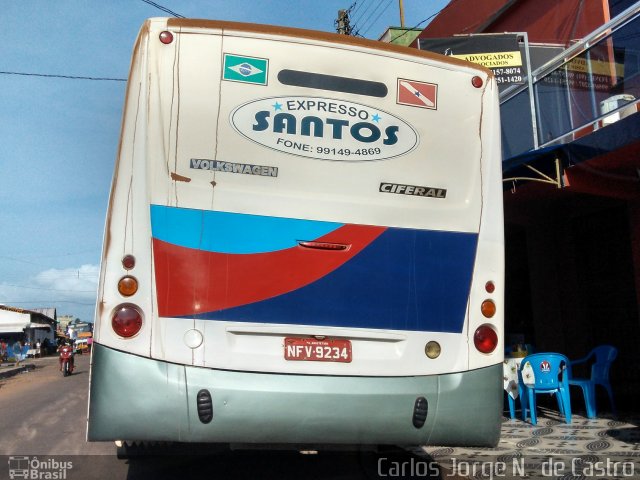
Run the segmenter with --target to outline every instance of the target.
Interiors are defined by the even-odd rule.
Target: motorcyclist
[[[59,367],[60,371],[62,370],[63,358],[63,353],[67,353],[70,354],[69,360],[70,366],[69,370],[73,372],[74,364],[74,350],[72,341],[68,340],[61,344],[58,349],[59,357]]]

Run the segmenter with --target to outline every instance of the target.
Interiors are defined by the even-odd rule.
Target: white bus
[[[146,21],[135,45],[126,95],[120,144],[108,209],[93,344],[88,427],[88,440],[197,442],[201,443],[323,445],[495,445],[499,438],[503,397],[502,385],[504,260],[498,90],[491,72],[473,64],[404,47],[321,32],[229,22],[157,18]]]

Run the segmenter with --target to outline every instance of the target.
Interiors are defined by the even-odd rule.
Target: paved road
[[[19,374],[14,377],[0,381],[0,417],[2,421],[0,439],[0,452],[9,455],[110,455],[114,453],[113,443],[85,443],[87,400],[87,391],[89,372],[89,355],[76,355],[76,368],[73,375],[64,378],[59,370],[57,357],[47,357],[36,360],[37,369],[29,372]]]
[[[57,357],[47,357],[33,361],[37,369],[0,380],[0,479],[9,478],[10,460],[13,456],[15,467],[17,458],[27,458],[31,461],[50,462],[46,465],[37,469],[43,475],[31,478],[57,478],[47,475],[61,472],[54,462],[71,462],[71,467],[64,478],[127,478],[128,465],[116,460],[114,443],[89,443],[85,442],[89,365],[89,355],[77,355],[74,374],[66,378],[60,373]],[[111,470],[114,476],[106,474]]]
[[[406,472],[413,470],[421,473],[415,478],[430,478],[424,474],[434,470],[426,457],[416,456],[400,451],[394,451],[384,454],[362,453],[322,453],[315,455],[305,455],[295,452],[263,451],[228,451],[203,455],[167,455],[160,457],[121,460],[117,458],[114,444],[110,442],[85,442],[89,365],[89,355],[76,356],[76,370],[72,376],[64,378],[58,370],[57,358],[52,357],[36,360],[36,370],[0,380],[0,480],[9,479],[10,468],[29,463],[29,478],[57,478],[62,480],[89,479],[181,479],[185,478],[210,479],[251,479],[255,478],[285,480],[314,479],[366,479],[379,478],[378,469],[384,478],[412,478],[394,475],[403,464]]]

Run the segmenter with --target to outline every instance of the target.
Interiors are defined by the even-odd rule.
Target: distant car
[[[82,338],[84,339],[77,339],[75,343],[75,349],[76,353],[83,354],[81,353],[87,352],[89,351],[89,347],[88,342],[86,338]]]

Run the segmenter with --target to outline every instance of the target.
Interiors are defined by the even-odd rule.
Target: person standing
[[[22,359],[22,345],[20,341],[16,339],[16,341],[13,345],[13,352],[15,360],[15,366],[19,366],[20,362]]]

